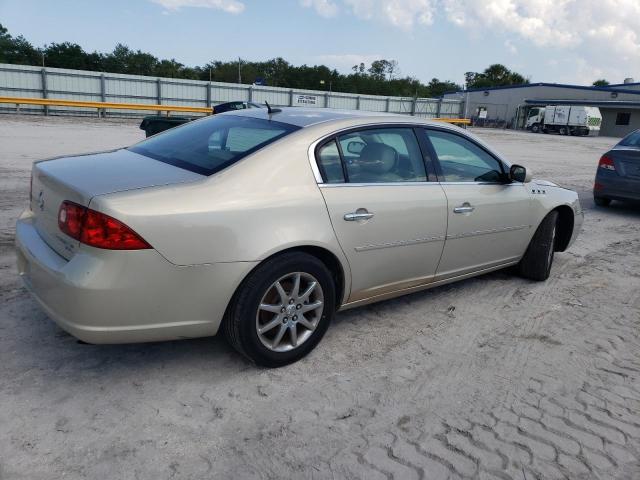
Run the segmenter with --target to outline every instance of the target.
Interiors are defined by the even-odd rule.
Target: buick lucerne
[[[405,116],[319,109],[244,109],[201,119],[153,136],[131,147],[108,152],[59,158],[34,163],[29,207],[18,219],[16,237],[19,274],[44,310],[60,327],[87,343],[126,343],[200,337],[222,333],[238,351],[260,365],[281,366],[303,357],[319,343],[336,311],[394,297],[511,266],[524,277],[539,281],[548,278],[555,253],[569,248],[581,228],[583,215],[576,193],[546,181],[532,180],[530,171],[503,158],[479,139],[456,126]]]

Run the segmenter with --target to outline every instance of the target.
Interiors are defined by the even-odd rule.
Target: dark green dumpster
[[[191,121],[192,119],[188,117],[170,116],[154,115],[144,117],[140,125],[140,129],[144,130],[146,134],[146,137],[148,137],[177,126]]]

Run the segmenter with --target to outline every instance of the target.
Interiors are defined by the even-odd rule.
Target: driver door
[[[448,225],[444,249],[437,273],[437,279],[449,278],[517,261],[524,253],[531,237],[531,212],[530,195],[522,182],[506,182],[506,166],[499,160],[482,147],[466,137],[452,132],[433,128],[425,131],[437,160],[439,181],[447,197],[448,207],[447,211]]]

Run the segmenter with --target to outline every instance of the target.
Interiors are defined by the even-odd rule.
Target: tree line
[[[370,66],[364,64],[354,65],[349,73],[342,73],[323,65],[293,65],[280,57],[264,61],[248,61],[244,60],[228,61],[213,60],[201,66],[187,66],[174,59],[160,59],[149,53],[132,49],[120,43],[110,53],[87,52],[79,45],[71,42],[51,43],[41,48],[35,47],[21,35],[14,37],[0,23],[0,63],[20,64],[137,75],[249,84],[259,83],[279,87],[318,90],[329,90],[350,93],[392,96],[423,97],[438,97],[449,91],[461,90],[461,86],[455,82],[436,78],[424,83],[412,76],[401,76],[397,61],[384,59],[373,61]],[[482,72],[466,72],[465,79],[467,88],[480,88],[528,83],[528,79],[500,64],[492,65]]]

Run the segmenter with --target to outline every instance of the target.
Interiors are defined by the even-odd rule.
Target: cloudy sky
[[[190,65],[203,64],[213,59],[245,58],[258,60],[281,56],[295,64],[325,64],[346,72],[355,64],[379,58],[397,59],[402,74],[415,76],[425,82],[434,77],[462,82],[465,71],[479,71],[492,63],[502,63],[535,81],[588,84],[601,77],[618,84],[627,76],[640,81],[640,0],[108,0],[0,0],[0,21],[15,35],[22,34],[39,47],[50,42],[73,41],[90,50],[110,51],[118,42]]]

